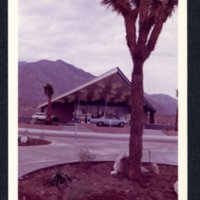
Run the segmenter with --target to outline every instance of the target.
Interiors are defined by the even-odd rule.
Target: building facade
[[[122,118],[130,120],[131,106],[130,98],[131,94],[131,83],[121,71],[119,68],[115,68],[107,72],[80,86],[53,99],[52,100],[52,114],[58,116],[60,120],[65,122],[69,122],[73,120],[77,120],[83,123],[89,123],[91,118],[98,118],[104,116],[114,117],[118,118]],[[154,123],[156,110],[144,96],[144,117],[145,123]],[[46,111],[48,103],[47,102],[38,106],[42,111]]]

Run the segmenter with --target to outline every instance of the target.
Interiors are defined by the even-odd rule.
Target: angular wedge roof
[[[115,68],[107,72],[80,86],[57,97],[52,99],[52,103],[55,102],[60,102],[64,103],[66,102],[71,103],[69,102],[80,100],[78,101],[92,102],[103,99],[108,102],[116,103],[125,102],[130,106],[131,85],[130,81],[127,78],[118,67]],[[144,102],[146,106],[150,109],[155,112],[156,111],[155,109],[145,97],[144,98]],[[47,106],[47,102],[44,103],[38,106],[40,108],[46,106]]]

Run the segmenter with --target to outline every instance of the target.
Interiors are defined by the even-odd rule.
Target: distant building
[[[130,103],[131,89],[131,84],[127,77],[123,74],[119,68],[115,68],[80,86],[53,99],[52,100],[52,114],[58,116],[62,122],[63,121],[68,122],[75,118],[83,122],[88,122],[92,118],[98,118],[107,115],[120,118],[130,119],[130,113],[131,107]],[[155,114],[156,110],[148,101],[144,96],[144,104],[145,122],[154,124],[155,120]],[[39,105],[40,110],[44,112],[47,108],[48,102]]]

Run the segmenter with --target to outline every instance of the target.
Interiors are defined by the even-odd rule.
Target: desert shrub
[[[29,131],[28,130],[24,130],[26,131],[23,131],[22,135],[24,136],[28,136],[29,135]]]
[[[45,139],[45,135],[41,133],[39,136],[39,139]]]
[[[66,187],[68,186],[68,182],[69,183],[72,181],[70,177],[62,172],[56,168],[55,167],[53,175],[49,178],[46,180],[45,185],[49,187],[51,186],[55,186],[59,188],[62,186],[60,185],[64,185]]]
[[[80,152],[79,150],[78,156],[81,167],[87,167],[89,166],[89,162],[93,161],[95,159],[95,155],[90,152],[87,148],[82,148],[81,150],[80,148]]]

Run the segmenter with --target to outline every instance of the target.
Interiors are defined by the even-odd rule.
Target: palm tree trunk
[[[144,117],[144,111],[143,104],[144,100],[143,93],[143,68],[144,60],[140,58],[138,58],[134,60],[134,68],[132,73],[132,77],[131,104],[131,128],[129,144],[129,178],[132,180],[140,180],[141,178],[141,169],[142,149],[142,140]]]
[[[48,102],[47,115],[47,123],[50,123],[51,121],[51,114],[52,116],[51,112],[52,114],[51,107],[51,97],[48,98]]]

